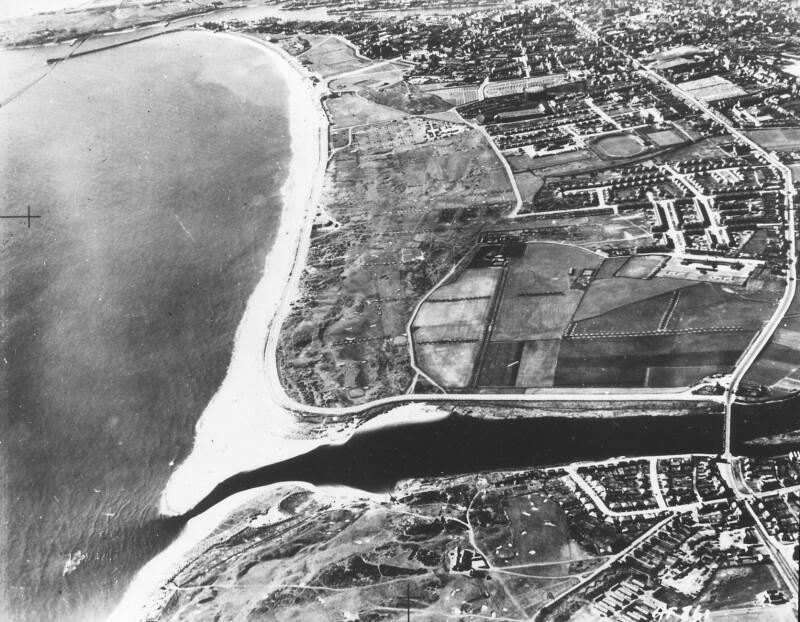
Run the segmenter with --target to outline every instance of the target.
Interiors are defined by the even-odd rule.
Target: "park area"
[[[610,257],[569,244],[545,242],[481,244],[465,264],[422,303],[410,327],[416,363],[421,372],[445,389],[506,392],[517,392],[539,388],[664,388],[693,386],[712,374],[729,373],[750,341],[774,310],[781,294],[778,282],[757,272],[741,285],[724,285],[687,278],[661,277],[658,273],[669,261],[668,254]]]

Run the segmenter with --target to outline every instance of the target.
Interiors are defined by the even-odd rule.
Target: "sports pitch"
[[[593,145],[594,149],[602,156],[609,158],[627,158],[635,156],[645,151],[646,147],[644,143],[639,137],[628,134],[620,134],[599,138]]]

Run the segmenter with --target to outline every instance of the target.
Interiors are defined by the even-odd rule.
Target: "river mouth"
[[[560,416],[491,420],[455,413],[437,420],[359,431],[343,444],[324,445],[297,457],[233,476],[220,483],[183,518],[192,518],[237,492],[286,481],[304,481],[317,486],[342,486],[377,493],[388,493],[403,479],[448,476],[497,470],[518,469],[629,456],[653,456],[696,453],[717,454],[723,451],[724,414],[705,412],[670,416],[640,415],[616,418],[600,417],[573,418]],[[735,405],[733,415],[733,447],[735,455],[773,455],[800,448],[800,437],[797,433],[800,397],[777,404]]]
[[[666,455],[695,453],[714,454],[722,452],[723,413],[702,413],[670,416],[637,415],[619,418],[596,417],[569,418],[560,416],[493,420],[481,419],[461,414],[452,414],[436,421],[358,432],[343,444],[322,446],[298,457],[233,476],[220,484],[182,518],[190,519],[237,492],[285,481],[304,481],[317,486],[343,486],[378,493],[390,492],[398,482],[405,479],[446,476],[495,470],[518,469],[580,461],[600,460],[620,456]]]

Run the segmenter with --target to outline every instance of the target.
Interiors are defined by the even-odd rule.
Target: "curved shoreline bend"
[[[244,34],[216,33],[212,35],[236,38],[270,55],[289,86],[291,151],[290,170],[281,190],[283,205],[279,231],[266,259],[263,276],[250,297],[236,333],[231,360],[224,380],[197,422],[192,451],[174,471],[161,495],[159,512],[171,516],[187,513],[218,484],[231,476],[301,455],[322,445],[346,442],[360,427],[361,421],[344,422],[317,438],[302,424],[296,413],[330,410],[298,405],[287,399],[278,377],[275,354],[281,326],[297,291],[311,242],[311,230],[315,220],[328,160],[328,120],[321,102],[327,92],[326,83],[277,46]],[[407,396],[386,399],[395,408],[374,418],[369,428],[433,421],[446,415],[436,404],[412,403]],[[370,410],[367,404],[353,409],[360,413]]]
[[[321,104],[324,88],[314,85],[310,74],[293,59],[271,44],[248,37],[218,32],[208,36],[234,38],[255,47],[275,60],[274,66],[287,83],[291,105],[289,120],[292,153],[288,175],[281,190],[283,204],[279,231],[265,261],[263,276],[248,300],[245,311],[236,332],[232,354],[225,378],[198,421],[192,451],[173,473],[161,495],[160,510],[164,515],[182,514],[217,483],[229,475],[305,453],[325,441],[309,439],[302,431],[294,415],[274,402],[265,381],[264,354],[272,318],[276,315],[282,296],[290,295],[292,263],[286,259],[293,256],[304,259],[303,247],[307,248],[326,169],[328,144],[327,119]]]
[[[247,506],[257,500],[261,501],[285,489],[301,488],[327,497],[333,502],[345,502],[351,499],[370,499],[376,501],[385,501],[389,496],[360,491],[342,486],[328,486],[320,487],[301,481],[288,481],[252,489],[234,494],[202,514],[189,520],[178,538],[165,550],[149,561],[136,575],[121,600],[108,618],[109,622],[138,622],[153,619],[167,603],[174,590],[170,580],[186,563],[187,556],[205,542],[209,543],[215,531],[239,509]],[[263,515],[265,520],[281,519],[280,512],[271,504]]]

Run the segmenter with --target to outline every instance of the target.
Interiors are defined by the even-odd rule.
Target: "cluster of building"
[[[609,581],[601,575],[586,591],[587,595],[595,594],[588,609],[601,617],[630,622],[645,622],[662,619],[669,613],[675,613],[684,604],[690,604],[706,587],[718,570],[764,563],[769,559],[751,527],[747,525],[746,514],[735,504],[719,503],[678,515],[663,524],[629,552],[616,568],[617,578]],[[778,590],[773,590],[776,603],[785,596]]]
[[[660,490],[667,506],[672,507],[699,503],[697,502],[729,498],[733,493],[719,475],[710,458],[695,456],[679,456],[661,459],[657,460],[657,471]]]
[[[798,514],[800,510],[800,496],[797,490],[763,497],[751,502],[753,509],[758,516],[768,533],[781,543],[787,545],[796,545],[800,540],[800,531],[798,521]]]
[[[467,484],[464,477],[445,489],[418,491],[401,502],[449,503],[462,525],[469,521],[473,530],[469,545],[460,540],[448,549],[444,565],[449,572],[475,578],[487,577],[502,559],[505,547],[486,558],[479,548],[483,533],[493,533],[510,519],[503,500],[536,494],[561,507],[571,538],[590,554],[607,557],[602,567],[584,574],[579,584],[548,601],[538,613],[537,621],[564,619],[567,611],[577,619],[611,619],[624,622],[705,619],[709,593],[713,596],[730,577],[751,577],[753,595],[747,607],[783,606],[793,598],[788,582],[774,578],[792,570],[786,565],[798,536],[797,519],[800,508],[798,463],[800,452],[770,458],[752,458],[731,464],[709,455],[687,455],[634,459],[621,459],[516,472],[511,474],[489,473]],[[772,493],[736,493],[727,483],[739,464],[746,485],[755,486],[762,480],[769,486],[774,476],[781,487]]]
[[[656,509],[658,505],[652,491],[648,460],[623,460],[607,464],[591,465],[580,467],[578,473],[604,502],[609,509],[616,512],[627,512],[637,510],[643,510]]]
[[[741,461],[743,473],[749,486],[755,490],[761,492],[771,491],[780,488],[786,488],[800,485],[800,451],[795,451],[785,456],[769,458],[743,458]]]
[[[800,23],[796,12],[786,11],[768,0],[751,0],[743,7],[730,1],[723,7],[696,0],[652,0],[628,4],[606,0],[589,5],[573,1],[564,4],[571,13],[589,26],[601,39],[638,59],[690,93],[724,112],[741,127],[765,127],[797,124],[800,105],[800,63],[800,42],[795,36]]]
[[[546,490],[548,497],[558,505],[567,517],[571,535],[581,546],[599,555],[616,553],[621,550],[653,524],[656,514],[638,515],[607,516],[585,491],[580,488],[563,470],[554,470],[550,475]],[[607,529],[610,525],[614,529]]]

